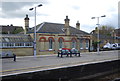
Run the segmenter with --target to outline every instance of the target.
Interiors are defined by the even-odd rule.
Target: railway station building
[[[79,21],[77,21],[76,26],[77,27],[73,27],[69,25],[70,21],[70,20],[67,15],[66,18],[64,20],[65,23],[63,24],[58,23],[44,22],[36,26],[36,38],[37,36],[36,45],[37,45],[36,47],[37,55],[48,54],[55,54],[62,48],[71,48],[69,49],[75,48],[79,50],[81,52],[86,52],[90,51],[90,48],[92,45],[91,35],[88,33],[80,29],[80,25]],[[33,55],[33,50],[34,42],[33,44],[34,38],[34,27],[32,28],[29,27],[29,18],[27,14],[25,18],[24,17],[25,27],[25,33],[23,34],[5,34],[7,35],[2,34],[2,38],[0,40],[1,41],[0,48],[4,51],[12,51],[17,55]]]

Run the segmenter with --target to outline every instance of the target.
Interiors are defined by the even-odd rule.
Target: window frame
[[[59,49],[63,48],[63,39],[61,37],[59,40]]]
[[[49,50],[53,50],[53,39],[51,38],[49,38]]]
[[[86,49],[89,49],[89,40],[85,40],[85,45]]]
[[[81,38],[80,43],[80,49],[83,49],[83,40]]]
[[[74,38],[72,41],[72,48],[76,48],[77,44],[76,40]]]

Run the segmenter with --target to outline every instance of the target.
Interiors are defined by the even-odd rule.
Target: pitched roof
[[[55,23],[45,22],[36,26],[37,28],[37,33],[53,33],[62,34],[63,33],[64,35],[64,29],[63,31],[64,25],[64,24]],[[90,34],[81,30],[79,30],[75,28],[70,26],[70,34],[73,35],[77,34],[81,35],[80,34],[84,35],[88,35]],[[35,29],[30,30],[32,31],[28,31],[31,32]]]
[[[9,25],[11,26],[7,25],[0,25],[0,29],[2,29],[2,33],[9,33],[7,32],[12,33],[16,30],[20,30],[23,31],[23,27],[21,26],[17,26]]]
[[[32,42],[33,40],[30,35],[16,34],[0,34],[1,38],[0,36],[0,42],[5,42],[3,43],[7,42],[5,43],[10,42],[8,43],[13,42]]]

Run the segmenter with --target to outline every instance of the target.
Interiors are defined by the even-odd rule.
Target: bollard
[[[13,56],[15,63],[16,61],[16,56],[17,55],[13,54],[15,56]]]

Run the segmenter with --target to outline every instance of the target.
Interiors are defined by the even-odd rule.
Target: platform
[[[19,74],[26,73],[41,71],[55,69],[57,68],[68,67],[80,65],[83,65],[88,64],[101,62],[115,60],[119,59],[118,51],[119,52],[120,52],[120,49],[119,51],[117,50],[113,50],[115,51],[101,51],[98,55],[97,52],[91,52],[81,53],[81,57],[77,57],[73,56],[74,57],[68,57],[64,56],[63,58],[57,57],[57,55],[56,54],[50,55],[41,55],[36,57],[32,56],[18,57],[17,56],[17,60],[15,63],[12,58],[7,59],[3,59],[2,62],[2,70],[0,72],[1,75],[0,76],[6,76]]]

